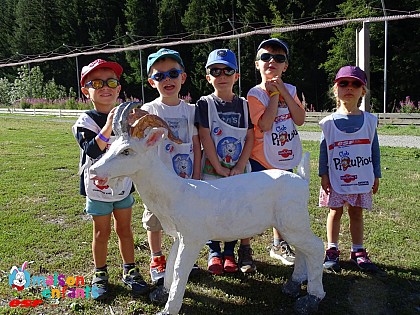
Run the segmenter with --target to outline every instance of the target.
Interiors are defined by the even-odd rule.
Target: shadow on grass
[[[238,315],[257,314],[261,315],[270,314],[295,314],[293,309],[295,300],[285,295],[281,291],[282,286],[291,275],[293,268],[257,262],[258,273],[253,275],[243,275],[239,273],[220,276],[212,276],[203,271],[196,277],[189,280],[189,287],[185,293],[183,305],[180,314],[221,314]],[[324,288],[327,295],[321,303],[317,314],[379,314],[383,315],[404,314],[419,314],[420,291],[419,270],[409,270],[392,266],[380,265],[380,268],[388,272],[380,274],[367,274],[360,271],[349,262],[343,261],[341,273],[334,273],[324,272],[323,278]],[[301,295],[306,295],[306,286],[302,285]]]

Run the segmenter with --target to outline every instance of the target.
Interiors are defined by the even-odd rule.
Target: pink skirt
[[[355,194],[340,194],[336,192],[330,187],[330,195],[326,194],[321,186],[319,197],[319,206],[322,207],[336,208],[340,208],[346,205],[350,205],[356,207],[360,207],[371,211],[372,205],[372,191],[367,193]]]

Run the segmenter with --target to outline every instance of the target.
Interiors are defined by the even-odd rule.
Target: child
[[[142,109],[152,114],[156,114],[167,122],[172,131],[183,143],[178,144],[168,139],[158,146],[158,154],[161,160],[172,170],[182,177],[187,178],[200,179],[200,167],[201,151],[197,129],[194,125],[194,115],[195,107],[179,99],[179,93],[182,85],[185,81],[187,76],[182,59],[177,51],[163,48],[156,52],[149,55],[147,65],[148,81],[152,87],[156,89],[159,93],[159,97],[153,101],[142,106]],[[161,284],[165,275],[166,261],[161,249],[162,227],[159,221],[153,213],[147,209],[145,204],[145,210],[143,214],[143,225],[147,232],[151,256],[150,271],[152,282]],[[198,266],[194,265],[192,272],[198,271]]]
[[[98,300],[105,299],[109,293],[107,263],[108,243],[111,231],[111,215],[114,219],[114,227],[118,235],[120,252],[123,262],[123,276],[122,281],[131,288],[132,294],[136,296],[148,292],[148,286],[143,280],[135,264],[134,255],[134,242],[131,225],[132,207],[134,199],[131,193],[135,190],[130,178],[125,178],[122,185],[113,190],[107,186],[102,186],[89,178],[89,167],[99,159],[106,152],[108,147],[114,140],[112,133],[112,122],[116,104],[121,88],[119,81],[123,68],[117,63],[98,59],[88,65],[83,67],[81,73],[81,91],[92,102],[94,109],[82,114],[72,128],[73,133],[78,142],[81,149],[80,166],[81,177],[80,184],[80,194],[86,196],[86,212],[92,216],[93,222],[93,234],[92,249],[95,268],[95,272],[92,283],[92,291],[96,292],[94,299]]]
[[[322,188],[320,192],[319,205],[330,208],[327,220],[327,236],[328,240],[324,268],[340,272],[339,257],[340,253],[338,245],[340,222],[343,212],[343,207],[347,204],[350,220],[350,230],[352,242],[350,259],[363,271],[377,272],[379,268],[371,262],[363,245],[363,208],[370,210],[372,205],[372,194],[377,192],[381,175],[379,142],[376,131],[377,117],[359,109],[360,103],[366,92],[367,76],[359,67],[345,66],[338,71],[334,83],[333,90],[337,105],[337,111],[321,120],[320,124],[323,133],[320,147],[319,174]]]
[[[235,54],[227,49],[216,49],[209,54],[206,66],[206,79],[214,88],[213,94],[201,97],[196,104],[195,124],[199,126],[199,136],[204,149],[203,164],[203,180],[210,180],[244,173],[246,167],[250,172],[249,158],[253,143],[253,127],[248,114],[248,106],[246,100],[237,96],[232,92],[233,86],[239,77],[238,68]],[[207,243],[210,248],[208,263],[208,271],[218,276],[224,272],[236,272],[238,267],[235,261],[234,250],[237,240],[225,242],[223,255],[221,252],[220,241],[211,240]],[[255,272],[256,268],[252,258],[252,250],[250,246],[250,239],[243,239],[238,252],[238,264],[242,272]]]
[[[283,82],[282,75],[288,68],[289,50],[285,42],[275,37],[261,42],[258,47],[255,65],[261,75],[262,80],[260,84],[250,89],[247,96],[255,134],[255,140],[250,160],[253,172],[274,168],[291,171],[301,161],[302,151],[301,142],[295,125],[303,125],[305,118],[305,111],[296,93],[296,87]],[[270,250],[270,256],[281,260],[284,265],[294,265],[295,254],[286,241],[282,239],[280,232],[273,228],[273,243]]]

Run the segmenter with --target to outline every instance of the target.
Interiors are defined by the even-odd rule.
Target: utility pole
[[[388,29],[388,21],[385,21],[384,38],[385,36],[384,43],[384,88],[383,86],[384,92],[384,105],[383,112],[386,113],[387,93],[387,57],[388,35],[387,37]],[[386,16],[386,12],[385,7],[384,0],[381,0],[384,16]]]
[[[237,40],[238,54],[238,73],[241,74],[240,62],[241,58],[240,47],[240,41],[239,36]],[[233,15],[233,20],[228,19],[228,21],[230,24],[233,30],[233,34],[237,33],[235,29],[234,22],[234,17]],[[238,92],[238,96],[241,96],[241,76],[239,76],[238,86],[239,88]]]
[[[140,48],[139,50],[139,56],[140,68],[141,84],[142,98],[142,102],[140,103],[144,104],[145,103],[144,90],[143,71],[142,58],[142,52]],[[126,32],[126,34],[134,43],[135,41],[135,39],[131,36],[129,32]]]

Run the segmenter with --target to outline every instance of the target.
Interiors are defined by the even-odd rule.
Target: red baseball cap
[[[81,73],[81,77],[80,82],[81,86],[84,86],[84,81],[86,76],[92,71],[96,69],[104,68],[108,68],[112,69],[115,73],[118,79],[120,79],[121,73],[122,75],[123,70],[122,66],[115,62],[107,61],[106,61],[102,59],[96,59],[96,60],[92,62],[88,65],[83,67]]]

